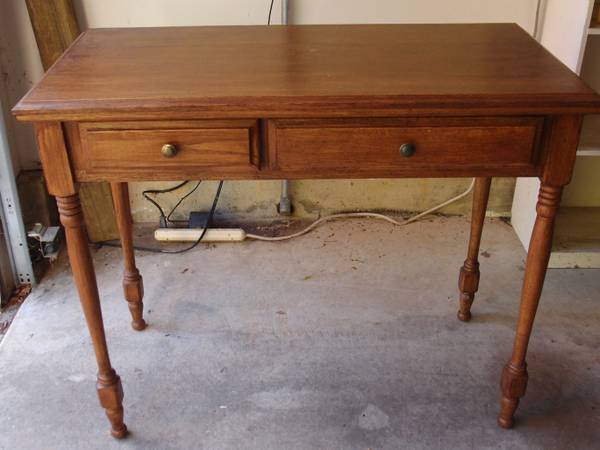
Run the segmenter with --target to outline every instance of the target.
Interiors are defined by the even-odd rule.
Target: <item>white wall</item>
[[[545,0],[541,20],[540,41],[544,46],[573,71],[577,72],[581,65],[583,49],[581,44],[585,41],[588,24],[587,22],[591,0],[549,0]],[[516,183],[513,204],[511,210],[511,222],[516,233],[525,248],[528,248],[536,217],[535,207],[537,200],[540,183],[538,178],[519,178]]]
[[[540,41],[543,45],[574,72],[579,72],[583,53],[582,42],[584,44],[588,26],[588,16],[591,0],[556,0],[545,0],[543,14]]]
[[[537,0],[354,0],[289,0],[290,23],[300,24],[315,23],[437,23],[460,22],[516,22],[529,31],[533,31]],[[270,0],[73,0],[82,27],[106,27],[186,25],[266,24]],[[280,0],[275,0],[272,23],[278,23],[280,16],[279,10]]]
[[[104,27],[138,27],[161,26],[225,25],[267,24],[269,0],[99,0],[72,0],[82,29]],[[273,24],[280,17],[274,8],[279,6],[279,0],[275,0],[273,15]]]
[[[293,23],[303,24],[308,23],[453,23],[476,22],[515,22],[528,31],[533,32],[537,0],[353,0],[289,0],[289,7]]]
[[[23,169],[39,168],[39,159],[30,125],[16,122],[10,113],[10,109],[32,86],[43,74],[43,70],[32,29],[29,20],[25,0],[0,0],[0,75],[0,102],[3,108],[9,136],[9,141],[15,173]]]

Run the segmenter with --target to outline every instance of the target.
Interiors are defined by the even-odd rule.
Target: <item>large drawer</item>
[[[125,122],[113,123],[101,122],[80,124],[78,131],[80,145],[76,145],[73,152],[76,171],[79,179],[109,178],[144,179],[178,179],[193,176],[226,174],[244,176],[258,172],[260,166],[259,147],[259,137],[257,121],[252,120],[209,121]]]
[[[497,175],[534,175],[539,166],[540,142],[544,122],[542,118],[529,117],[464,118],[353,119],[309,119],[305,120],[287,119],[270,120],[268,126],[268,164],[270,169],[283,173],[322,174],[381,177],[398,176],[458,176],[463,174],[492,172]]]

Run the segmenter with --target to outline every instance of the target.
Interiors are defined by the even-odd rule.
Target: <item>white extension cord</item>
[[[326,216],[315,221],[305,228],[293,234],[281,236],[271,237],[247,233],[242,229],[238,228],[216,229],[208,229],[203,238],[202,242],[238,242],[246,239],[251,239],[263,241],[282,241],[292,239],[308,233],[322,224],[334,220],[350,218],[372,218],[384,220],[396,226],[403,226],[411,223],[465,197],[471,193],[474,187],[475,179],[472,179],[470,185],[464,192],[444,202],[405,220],[399,221],[383,214],[367,212],[343,213]],[[155,239],[161,241],[175,241],[179,242],[190,241],[197,241],[202,232],[202,229],[184,229],[160,228],[155,231]]]

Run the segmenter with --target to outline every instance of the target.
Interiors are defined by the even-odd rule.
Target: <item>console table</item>
[[[419,177],[476,177],[471,232],[467,256],[459,275],[459,319],[467,322],[479,279],[478,251],[492,176],[539,177],[541,181],[535,225],[528,252],[515,341],[511,357],[502,372],[499,426],[512,427],[514,414],[527,385],[526,352],[548,262],[554,220],[563,187],[570,182],[583,114],[600,113],[600,97],[515,24],[475,24],[471,25],[413,25],[271,26],[113,29],[95,29],[82,34],[12,112],[21,120],[33,123],[49,192],[55,196],[66,235],[71,266],[98,362],[97,391],[115,438],[125,437],[122,384],[109,359],[97,286],[78,194],[78,183],[104,180],[111,183],[124,257],[124,293],[136,330],[144,330],[142,278],[135,264],[127,182],[140,180],[374,178]]]

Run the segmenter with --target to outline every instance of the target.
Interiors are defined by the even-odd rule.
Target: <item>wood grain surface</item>
[[[334,115],[415,114],[415,110],[443,113],[450,107],[468,113],[469,109],[504,108],[550,111],[598,111],[600,106],[599,97],[577,77],[515,24],[441,24],[437,25],[335,25],[196,27],[120,29],[94,29],[81,36],[38,84],[12,111],[26,119],[83,120],[121,113],[142,116],[156,113],[219,117],[294,116]]]
[[[411,172],[418,175],[427,170],[443,168],[447,173],[480,168],[506,170],[528,174],[535,174],[535,168],[538,163],[538,149],[543,123],[541,118],[503,118],[426,119],[408,120],[404,119],[318,120],[286,120],[270,121],[268,141],[269,168],[287,173],[312,171],[317,174],[323,171],[335,172],[340,176],[366,176],[377,177],[404,176]],[[417,151],[409,157],[403,156],[398,149],[404,144],[412,144]]]
[[[71,44],[76,39],[80,32],[71,0],[26,0],[26,4],[39,51],[44,71],[53,65],[62,54]]]

